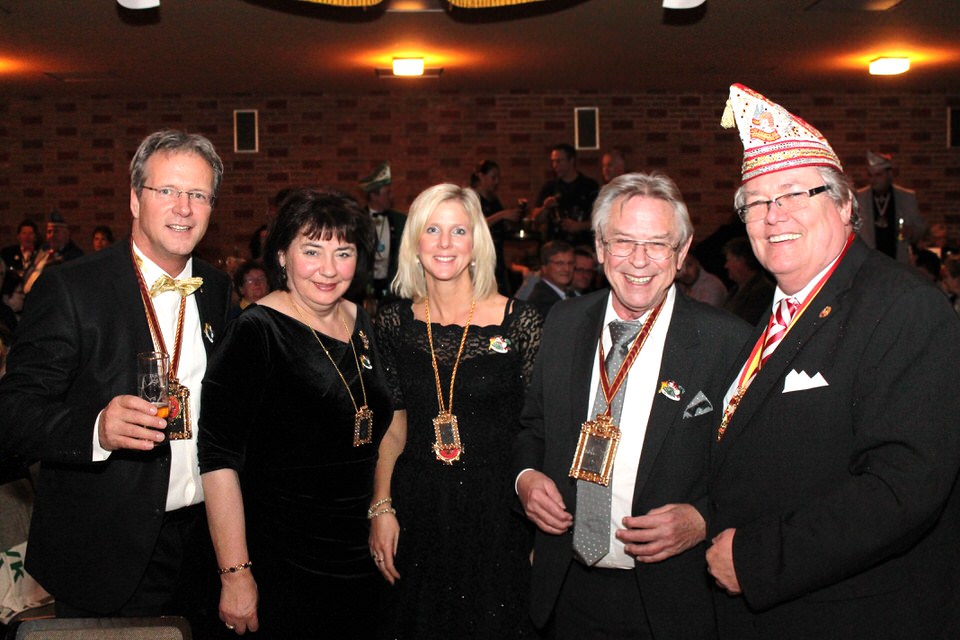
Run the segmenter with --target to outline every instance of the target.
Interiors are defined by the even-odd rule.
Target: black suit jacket
[[[955,486],[960,460],[960,375],[960,322],[941,293],[857,239],[807,311],[801,316],[749,387],[720,442],[713,441],[710,535],[734,526],[733,558],[744,597],[733,598],[717,593],[718,618],[722,638],[960,638],[960,500]],[[819,372],[826,384],[794,391],[797,371],[813,379]],[[759,325],[735,365],[739,369],[763,327]]]
[[[542,280],[540,280],[535,285],[526,301],[535,306],[543,317],[546,318],[551,308],[558,302],[565,299],[558,294],[554,288]]]
[[[152,452],[115,451],[106,462],[91,463],[94,425],[99,412],[117,395],[136,393],[136,353],[153,350],[131,258],[129,242],[118,243],[94,255],[64,264],[42,275],[28,298],[18,338],[8,358],[8,372],[0,384],[0,448],[42,459],[42,464],[28,546],[27,569],[48,591],[75,607],[105,612],[119,608],[132,594],[150,558],[164,514],[170,466],[170,445],[157,446]],[[205,281],[195,294],[202,327],[209,323],[211,336],[218,336],[224,324],[230,297],[229,276],[194,258],[193,273]],[[213,341],[203,338],[209,356]]]
[[[656,393],[642,450],[634,496],[633,515],[640,515],[667,503],[691,503],[706,515],[706,478],[712,426],[720,419],[723,376],[750,331],[745,322],[723,311],[689,299],[678,293],[663,353],[659,381],[672,380],[685,388],[679,402]],[[576,482],[568,474],[593,390],[589,386],[609,292],[604,290],[556,304],[544,328],[538,359],[522,417],[523,428],[514,445],[515,473],[527,468],[539,469],[554,480],[569,511],[576,517]],[[704,557],[704,544],[657,564],[637,564],[635,574],[655,638],[697,640],[714,636],[714,619]],[[531,614],[536,625],[543,627],[549,619],[572,557],[572,532],[556,536],[537,531],[532,576]],[[699,391],[706,396],[713,409],[698,416],[683,416]]]

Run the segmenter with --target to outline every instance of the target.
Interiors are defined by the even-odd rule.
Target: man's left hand
[[[731,595],[737,595],[742,592],[737,578],[734,564],[732,547],[736,529],[731,528],[725,530],[713,538],[711,547],[707,550],[706,557],[709,572],[714,578],[719,586]]]
[[[622,522],[625,528],[616,530],[616,538],[625,543],[625,552],[639,561],[645,563],[659,562],[688,550],[706,538],[706,524],[700,513],[690,504],[668,504],[649,511],[646,515],[624,518]]]

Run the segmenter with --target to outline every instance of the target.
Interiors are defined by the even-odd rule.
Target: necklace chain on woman
[[[429,308],[429,298],[424,298],[425,316],[433,369],[435,376],[439,413],[433,420],[435,439],[433,450],[438,460],[449,465],[458,460],[464,451],[460,438],[457,417],[452,413],[454,386],[456,375],[475,308],[476,300],[472,300],[469,313],[454,364],[450,383],[448,404],[444,406],[442,386],[433,342]]]
[[[373,431],[373,412],[367,405],[367,399],[362,372],[350,331],[342,315],[341,302],[337,303],[336,313],[348,337],[357,370],[363,396],[363,405],[358,407],[349,384],[316,331],[306,320],[300,307],[288,292],[289,298],[302,322],[308,326],[340,378],[347,391],[355,411],[353,446],[355,447],[371,443]]]

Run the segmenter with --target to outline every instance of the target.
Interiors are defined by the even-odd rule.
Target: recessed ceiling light
[[[872,60],[869,64],[869,71],[870,75],[897,75],[902,74],[910,69],[910,62],[909,58],[903,57],[882,57]]]
[[[150,9],[159,7],[160,3],[160,0],[117,0],[117,3],[121,6],[127,9],[136,10]]]
[[[424,59],[419,56],[414,58],[393,58],[392,65],[394,75],[401,77],[418,77],[424,75]]]

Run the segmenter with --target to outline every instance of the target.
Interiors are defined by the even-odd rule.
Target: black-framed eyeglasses
[[[633,256],[638,246],[642,247],[646,256],[652,260],[659,261],[668,259],[674,254],[679,245],[672,245],[664,242],[656,241],[638,241],[626,239],[615,239],[613,240],[604,240],[603,245],[606,251],[611,255],[615,257],[625,258]]]
[[[155,192],[158,198],[165,201],[178,201],[183,193],[187,194],[188,199],[191,204],[203,206],[211,206],[215,203],[216,197],[199,191],[178,190],[172,187],[166,187],[156,188],[145,185],[142,188]]]
[[[799,210],[807,206],[811,197],[829,190],[830,185],[822,185],[806,191],[794,192],[781,195],[771,200],[760,200],[748,203],[740,207],[736,211],[742,222],[747,223],[758,220],[766,216],[772,204],[776,204],[783,213],[791,213]]]

